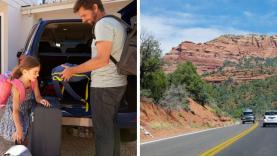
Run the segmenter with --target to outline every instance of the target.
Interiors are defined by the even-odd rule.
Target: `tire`
[[[267,124],[263,123],[263,127],[266,127],[266,125]]]
[[[246,123],[244,122],[243,120],[242,124]]]

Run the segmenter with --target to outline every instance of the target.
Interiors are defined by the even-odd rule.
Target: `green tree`
[[[144,78],[146,81],[144,83],[145,87],[143,89],[148,91],[150,93],[150,97],[154,99],[155,102],[159,102],[159,101],[162,97],[167,87],[167,80],[166,76],[163,71],[159,70],[156,71],[151,73],[149,73],[145,74]]]
[[[162,51],[161,51],[159,42],[156,40],[155,40],[153,36],[145,35],[145,34],[141,36],[141,44],[140,48],[141,54],[141,59],[140,72],[141,82],[142,88],[148,87],[144,85],[146,80],[144,75],[146,75],[154,72],[158,70],[160,70],[161,62],[161,55]]]
[[[195,66],[190,62],[186,62],[178,65],[176,70],[169,76],[169,79],[170,83],[176,85],[176,86],[185,84],[187,92],[188,90],[194,99],[195,100],[199,102],[203,105],[209,103],[210,98],[209,93],[212,89],[211,87],[207,86],[207,85],[201,78],[197,73]]]
[[[161,69],[161,56],[162,50],[161,52],[159,41],[155,40],[153,36],[148,36],[150,35],[143,34],[141,37],[141,60],[140,71],[141,83],[140,81],[141,86],[141,90],[143,90],[144,95],[148,95],[156,101],[154,102],[158,102],[163,95],[163,94],[167,87],[167,80],[166,76],[162,70]]]

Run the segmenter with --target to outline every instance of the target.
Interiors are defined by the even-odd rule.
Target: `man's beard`
[[[97,13],[95,11],[92,18],[92,22],[91,20],[90,23],[88,23],[94,26],[96,24],[97,20]]]

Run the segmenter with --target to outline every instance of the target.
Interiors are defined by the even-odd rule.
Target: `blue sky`
[[[192,41],[196,43],[209,41],[223,34],[247,34],[251,33],[271,35],[277,35],[277,0],[198,0],[141,0],[141,32],[151,33],[161,44],[161,47],[164,53],[169,52],[171,48],[176,46],[183,41]]]

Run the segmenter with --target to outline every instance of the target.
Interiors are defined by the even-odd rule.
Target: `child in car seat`
[[[33,103],[32,99],[34,93],[35,98],[36,102],[48,107],[50,106],[49,102],[41,97],[38,85],[37,78],[39,75],[40,68],[40,64],[37,59],[31,56],[26,56],[20,63],[17,67],[15,67],[11,75],[10,79],[12,80],[17,79],[24,86],[25,90],[25,97],[23,101],[20,100],[21,93],[16,86],[12,84],[11,91],[6,104],[5,109],[0,121],[0,155],[2,155],[11,147],[16,143],[26,145],[28,144],[27,136],[29,128],[30,122],[30,116],[31,110]]]

